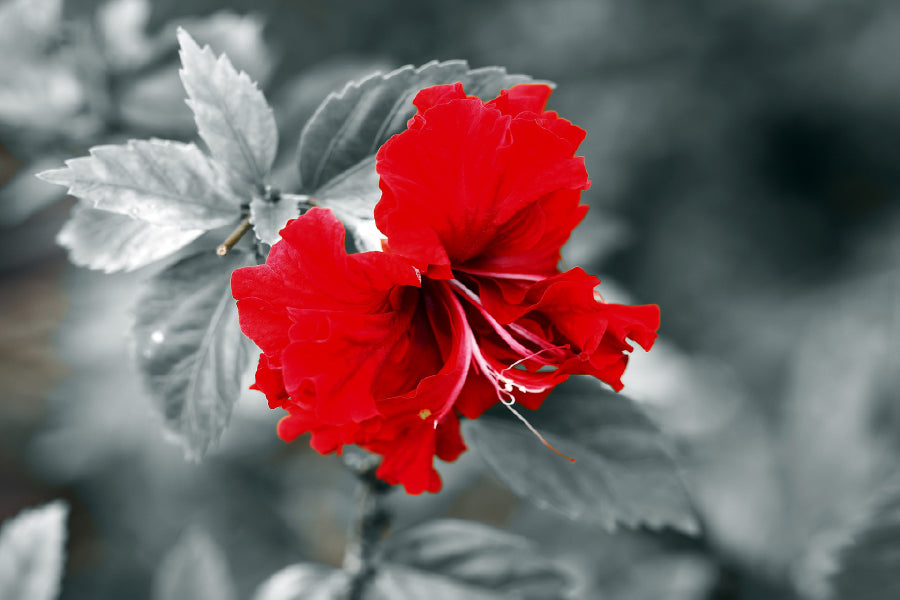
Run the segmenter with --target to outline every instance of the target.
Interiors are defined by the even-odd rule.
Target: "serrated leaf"
[[[337,176],[313,194],[320,205],[331,209],[350,232],[358,251],[381,250],[381,240],[385,237],[377,228],[374,217],[374,208],[381,196],[379,185],[379,177],[375,168],[375,159],[373,155]]]
[[[263,29],[265,24],[262,16],[255,14],[239,14],[229,10],[222,10],[212,14],[199,17],[190,17],[178,18],[176,22],[167,24],[160,33],[160,38],[167,40],[177,39],[178,28],[186,29],[199,44],[207,44],[226,56],[236,69],[244,71],[260,85],[268,79],[275,61],[269,51]]]
[[[894,480],[883,492],[874,504],[866,518],[861,520],[850,537],[850,542],[837,553],[837,569],[831,580],[834,600],[879,600],[900,597],[900,485]]]
[[[153,600],[197,600],[203,598],[219,600],[234,600],[236,595],[233,583],[224,554],[208,534],[201,530],[194,528],[184,534],[165,558],[155,574],[153,586]]]
[[[340,600],[346,596],[349,581],[347,575],[342,571],[327,566],[309,563],[302,563],[289,566],[277,572],[262,583],[253,596],[253,600]]]
[[[36,508],[24,510],[14,518],[4,523],[0,531],[0,598],[7,600],[54,600],[58,595],[63,572],[66,531],[65,524],[69,506],[58,500]]]
[[[472,70],[464,60],[442,62],[432,61],[418,68],[406,66],[386,74],[376,73],[358,82],[351,82],[340,92],[329,95],[306,124],[302,133],[298,151],[301,187],[304,192],[311,192],[375,153],[389,137],[405,129],[407,120],[414,114],[415,109],[411,102],[417,92],[424,87],[439,84],[462,82],[468,93],[490,98],[497,95],[499,90],[533,80],[525,75],[510,75],[501,67],[489,67]]]
[[[185,30],[179,28],[178,35],[182,65],[180,76],[189,98],[188,103],[194,113],[199,134],[209,148],[213,156],[225,166],[235,180],[257,188],[264,183],[274,160],[278,143],[278,133],[273,113],[261,92],[245,72],[237,72],[225,54],[217,58],[208,45],[201,49]]]
[[[694,511],[677,469],[667,450],[665,438],[634,403],[625,396],[601,390],[599,386],[582,383],[557,390],[536,412],[519,409],[555,449],[577,460],[572,464],[547,449],[518,420],[488,416],[465,422],[466,437],[480,452],[496,476],[520,496],[540,506],[553,509],[572,519],[596,523],[612,530],[618,524],[629,526],[673,527],[689,533],[698,531]]]
[[[124,145],[105,145],[92,148],[90,156],[67,160],[65,168],[42,172],[39,176],[47,181],[68,187],[69,193],[89,203],[95,208],[136,218],[157,226],[207,230],[233,222],[239,214],[241,199],[233,193],[216,165],[193,144],[156,140],[133,140]]]
[[[166,427],[184,447],[187,455],[193,458],[202,457],[216,443],[227,426],[235,403],[242,389],[242,379],[249,362],[249,342],[240,331],[235,303],[231,295],[230,276],[234,269],[256,262],[249,256],[234,250],[222,258],[210,251],[190,256],[169,267],[150,280],[137,304],[134,331],[138,367],[164,419]]]
[[[259,240],[267,244],[272,245],[280,239],[280,231],[290,219],[298,217],[300,213],[298,198],[292,195],[284,195],[272,200],[256,197],[250,202],[250,221],[253,225],[254,233]]]
[[[414,568],[421,573],[415,576],[405,569],[395,570],[390,576],[412,589],[418,589],[420,593],[407,596],[411,598],[429,597],[433,600],[444,597],[427,593],[428,587],[419,588],[419,584],[431,586],[439,579],[454,587],[464,585],[468,590],[492,598],[515,598],[521,600],[560,600],[568,597],[570,582],[568,575],[557,564],[540,554],[532,542],[523,537],[505,532],[483,524],[461,520],[443,519],[421,525],[390,538],[386,544],[384,557],[389,563]],[[474,597],[467,595],[455,597]]]
[[[77,265],[106,272],[129,271],[140,268],[174,253],[194,240],[205,232],[201,229],[182,229],[156,226],[124,215],[96,209],[80,202],[73,208],[71,216],[57,236],[57,243],[68,250],[70,261]]]

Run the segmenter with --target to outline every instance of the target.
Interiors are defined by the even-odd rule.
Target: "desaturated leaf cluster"
[[[92,17],[65,18],[63,0],[7,0],[0,4],[0,139],[22,165],[8,182],[0,182],[0,198],[5,209],[0,214],[0,225],[13,226],[60,198],[59,189],[34,179],[34,175],[58,163],[68,153],[88,148],[99,140],[117,141],[128,135],[161,134],[181,139],[193,136],[194,126],[175,67],[175,23],[164,24],[159,32],[147,32],[152,6],[148,0],[111,0],[100,6]],[[227,49],[232,59],[259,78],[267,77],[272,61],[262,37],[262,21],[254,16],[240,16],[225,10],[203,18],[181,19],[201,39]]]
[[[526,538],[477,523],[449,519],[428,522],[397,534],[386,542],[378,559],[375,578],[368,583],[363,597],[367,600],[413,600],[427,597],[436,600],[454,600],[461,597],[482,600],[563,600],[571,597],[571,580],[564,568],[544,555]],[[345,597],[350,586],[350,576],[345,572],[319,564],[301,563],[287,567],[276,573],[261,585],[252,600],[338,600]]]

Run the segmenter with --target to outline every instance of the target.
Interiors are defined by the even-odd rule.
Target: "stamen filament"
[[[574,463],[575,459],[561,452],[552,446],[523,415],[513,408],[512,402],[508,403],[506,401],[502,401],[503,405],[514,414],[544,445],[558,455],[569,460],[570,462]]]
[[[510,347],[514,351],[521,355],[526,355],[531,353],[532,351],[521,344],[516,340],[485,310],[480,301],[479,297],[457,280],[453,279],[448,283],[469,299],[495,331]]]

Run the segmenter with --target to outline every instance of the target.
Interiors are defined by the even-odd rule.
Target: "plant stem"
[[[220,256],[225,256],[229,251],[243,236],[251,227],[249,216],[244,218],[238,226],[229,236],[224,242],[217,247],[216,252]]]
[[[351,524],[343,565],[344,571],[348,573],[350,582],[347,600],[363,600],[365,592],[376,574],[378,547],[380,542],[390,525],[391,515],[384,505],[384,499],[392,487],[375,477],[375,467],[370,467],[363,471],[358,470],[352,465],[347,465],[356,472],[360,480],[360,490],[358,498],[356,521]]]

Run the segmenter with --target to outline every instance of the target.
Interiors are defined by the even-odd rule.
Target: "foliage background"
[[[633,361],[625,386],[678,442],[684,470],[710,535],[702,543],[630,532],[614,534],[574,525],[522,504],[486,473],[473,452],[445,471],[447,490],[437,497],[396,498],[402,527],[438,513],[488,522],[530,536],[577,571],[581,598],[817,598],[839,534],[856,518],[896,462],[900,433],[897,405],[900,218],[896,196],[900,182],[900,9],[884,0],[601,1],[597,0],[451,1],[301,1],[229,2],[163,0],[152,4],[151,31],[177,16],[207,14],[224,7],[263,14],[274,68],[265,91],[291,134],[327,92],[374,65],[420,64],[432,59],[466,58],[474,67],[496,64],[559,84],[550,105],[590,132],[582,148],[594,185],[584,198],[595,207],[568,247],[567,263],[585,266],[616,288],[608,297],[661,304],[665,344]],[[201,526],[223,550],[242,598],[273,570],[303,558],[339,564],[354,485],[333,457],[321,458],[299,443],[286,447],[274,437],[274,421],[261,396],[247,392],[219,451],[201,465],[185,464],[178,449],[165,443],[127,355],[128,311],[144,273],[110,276],[72,268],[52,242],[69,209],[62,202],[0,233],[0,519],[59,495],[71,501],[69,560],[62,598],[152,597],[157,566],[189,526]],[[0,178],[10,177],[20,165],[19,149],[1,137]],[[98,2],[67,1],[67,17],[93,13]]]

